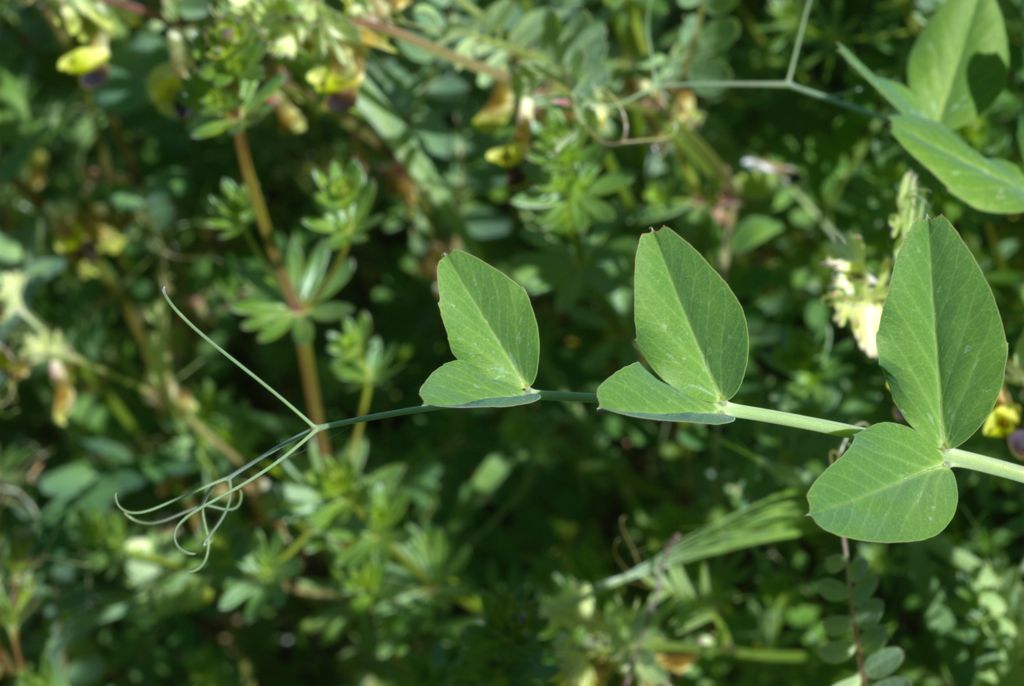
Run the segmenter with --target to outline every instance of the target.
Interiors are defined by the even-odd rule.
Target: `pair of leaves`
[[[670,229],[663,228],[642,236],[636,255],[634,309],[638,348],[657,377],[639,363],[634,363],[616,372],[599,386],[597,393],[601,409],[639,418],[723,425],[735,420],[722,411],[723,406],[738,390],[745,372],[748,354],[748,331],[742,307],[726,283],[693,247]]]
[[[527,293],[522,287],[493,267],[465,252],[457,251],[441,259],[438,269],[439,306],[451,349],[457,360],[445,364],[433,372],[419,391],[425,404],[443,407],[507,407],[536,402],[541,396],[531,388],[536,377],[539,359],[539,330]]]
[[[971,253],[949,222],[942,217],[915,223],[899,253],[878,334],[879,360],[887,377],[896,404],[912,428],[890,423],[878,424],[858,433],[846,454],[827,469],[809,491],[810,514],[821,527],[836,534],[862,540],[888,542],[921,540],[941,533],[955,512],[958,497],[955,479],[943,451],[958,446],[976,432],[992,408],[1001,389],[1008,346],[994,297]]]
[[[844,46],[840,46],[840,54],[863,78],[900,113],[892,119],[892,131],[899,144],[942,182],[952,194],[978,210],[996,213],[1016,213],[1024,210],[1024,171],[1007,161],[987,158],[964,142],[954,131],[969,124],[991,105],[1005,84],[1009,62],[1008,44],[1005,26],[997,0],[947,0],[936,12],[913,46],[908,64],[907,85],[875,74]]]
[[[808,493],[811,515],[826,531],[861,540],[891,542],[920,540],[938,534],[951,520],[957,505],[957,486],[944,451],[958,446],[976,432],[994,404],[1002,384],[1007,346],[995,299],[971,253],[946,219],[921,220],[909,231],[896,264],[878,335],[879,359],[889,381],[894,398],[910,427],[884,422],[858,433],[846,454],[822,474]],[[596,393],[602,410],[645,419],[712,424],[731,423],[728,402],[742,383],[748,355],[748,335],[743,310],[726,283],[691,245],[667,228],[643,235],[637,250],[635,284],[636,345],[653,372],[638,362],[628,365],[603,382]],[[525,291],[503,274],[465,253],[455,252],[439,264],[440,307],[455,359],[435,371],[420,390],[425,404],[452,407],[502,407],[536,402],[541,395],[530,387],[536,377],[539,348],[537,325]]]

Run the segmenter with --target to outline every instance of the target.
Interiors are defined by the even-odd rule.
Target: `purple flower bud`
[[[1006,439],[1007,446],[1016,459],[1024,461],[1024,429],[1017,429],[1010,434]]]
[[[326,101],[328,109],[332,112],[338,114],[342,114],[349,110],[355,104],[356,98],[356,92],[352,90],[328,94]]]
[[[907,424],[906,420],[901,411],[895,406],[893,406],[891,414],[894,421],[903,424]]]
[[[105,65],[93,71],[86,73],[79,78],[79,83],[82,88],[86,90],[93,90],[105,83],[109,75],[109,69]]]

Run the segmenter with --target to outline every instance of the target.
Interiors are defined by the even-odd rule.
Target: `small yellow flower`
[[[493,86],[488,100],[482,109],[475,114],[471,121],[471,125],[475,128],[486,131],[492,131],[511,122],[515,108],[515,93],[507,83],[499,82]]]
[[[96,225],[95,230],[96,234],[95,243],[96,252],[100,254],[115,257],[122,254],[127,244],[127,236],[113,226],[105,222],[101,222]]]
[[[699,655],[688,653],[655,653],[655,659],[658,664],[667,671],[674,675],[680,676],[686,674],[697,660]]]
[[[148,74],[145,81],[145,88],[150,101],[161,115],[172,117],[176,116],[175,104],[179,95],[183,88],[183,80],[170,62],[164,62],[153,67]]]
[[[48,366],[48,373],[53,389],[51,409],[51,419],[55,425],[61,428],[67,428],[69,415],[75,403],[77,394],[67,369],[62,361],[55,359],[50,359]]]
[[[397,54],[397,51],[388,38],[368,29],[360,26],[358,30],[359,36],[360,44],[365,47],[378,50],[390,54]]]
[[[515,167],[521,163],[525,157],[527,146],[519,142],[515,142],[510,144],[495,146],[487,149],[484,154],[485,160],[494,165],[506,169],[510,169]]]
[[[290,33],[281,36],[274,40],[270,48],[271,55],[280,59],[293,59],[298,55],[299,47],[299,42],[298,37],[294,34]]]
[[[1017,404],[1002,404],[995,407],[985,420],[982,429],[982,434],[987,437],[994,438],[1003,438],[1011,434],[1021,424],[1021,406]]]
[[[302,135],[308,131],[308,121],[301,109],[295,105],[292,101],[286,98],[282,97],[275,107],[275,113],[279,123],[285,130],[294,135]]]
[[[330,94],[357,89],[363,81],[365,76],[364,70],[360,68],[355,70],[346,71],[336,67],[324,66],[317,66],[308,70],[305,75],[306,82],[319,94]]]
[[[56,65],[57,71],[74,76],[81,76],[92,72],[107,64],[110,60],[111,54],[109,47],[105,44],[80,46],[61,55],[58,59]]]

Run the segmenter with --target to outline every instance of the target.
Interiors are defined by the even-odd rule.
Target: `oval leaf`
[[[910,231],[895,263],[890,291],[884,308],[877,338],[880,363],[886,373],[896,405],[914,428],[931,438],[935,447],[952,448],[964,442],[978,429],[991,410],[1002,386],[1008,348],[1000,316],[992,293],[977,263],[951,224],[943,217],[917,222]]]
[[[715,403],[727,400],[736,393],[744,376],[748,353],[748,332],[742,308],[727,284],[693,247],[670,229],[664,228],[641,237],[636,257],[635,292],[635,318],[638,347],[653,370],[667,383],[687,396]]]
[[[891,119],[892,133],[902,147],[941,182],[950,193],[977,210],[994,213],[1005,214],[1024,212],[1024,173],[1019,167],[1005,160],[987,158],[964,142],[957,134],[940,123],[913,116],[899,115]]]
[[[943,454],[926,436],[908,427],[891,423],[883,423],[872,426],[856,435],[850,448],[816,480],[808,493],[810,515],[820,527],[834,534],[863,541],[888,543],[917,541],[935,536],[946,527],[955,512],[958,496],[955,478],[944,462]]]
[[[908,68],[908,84],[923,115],[954,129],[967,125],[992,103],[1005,84],[1009,61],[1008,42],[1004,21],[997,0],[947,0],[939,8],[916,40],[910,54]]]
[[[895,646],[891,646],[883,648],[868,656],[864,664],[865,673],[870,679],[875,680],[881,679],[889,676],[895,673],[902,665],[905,659],[904,651],[900,648]]]
[[[458,407],[506,406],[533,402],[540,397],[529,388],[536,377],[539,355],[539,334],[536,320],[526,291],[510,278],[481,260],[464,252],[456,251],[442,259],[438,267],[439,306],[451,349],[457,360],[436,370],[420,389],[425,404]]]
[[[717,403],[708,402],[704,396],[690,396],[664,383],[656,378],[639,363],[634,363],[616,372],[603,382],[597,390],[599,409],[642,419],[710,424],[723,424],[732,422],[735,418],[720,413]]]

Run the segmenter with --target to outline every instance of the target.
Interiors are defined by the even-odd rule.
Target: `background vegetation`
[[[859,545],[827,535],[806,519],[806,488],[835,456],[836,439],[742,423],[713,427],[635,421],[574,404],[438,413],[335,431],[248,488],[244,504],[224,520],[203,568],[176,548],[173,526],[144,527],[121,516],[113,497],[140,509],[221,476],[304,427],[288,410],[186,328],[160,297],[161,286],[200,327],[318,422],[418,404],[418,386],[449,354],[436,304],[436,263],[447,250],[465,248],[511,275],[529,290],[541,326],[541,386],[588,391],[632,359],[632,260],[640,232],[665,222],[703,251],[741,298],[751,330],[751,363],[740,396],[754,403],[851,422],[894,418],[872,343],[896,240],[915,217],[942,212],[958,226],[996,292],[1013,353],[1024,323],[1020,217],[992,215],[918,166],[888,132],[887,106],[840,55],[840,42],[878,74],[902,80],[911,48],[939,1],[664,0],[567,1],[377,0],[13,0],[0,10],[0,676],[16,684],[832,684],[1020,684],[1023,677],[1022,492],[1015,484],[964,473],[960,512],[943,536],[906,546]],[[1008,85],[985,112],[956,123],[967,145],[989,157],[1021,163],[1021,2],[997,2],[1009,37]],[[970,449],[1002,457],[1024,451],[1018,402],[1024,375],[1013,355],[1004,399]],[[202,550],[204,522],[190,519],[179,538],[192,551]]]

